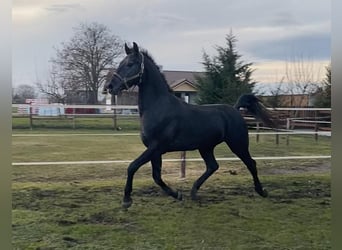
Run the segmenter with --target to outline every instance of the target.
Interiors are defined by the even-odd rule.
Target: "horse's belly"
[[[200,133],[196,133],[192,131],[188,133],[182,133],[171,140],[170,144],[169,145],[169,149],[173,151],[194,150],[196,149],[209,147],[213,147],[222,142],[223,140],[223,135],[219,132],[209,131]]]

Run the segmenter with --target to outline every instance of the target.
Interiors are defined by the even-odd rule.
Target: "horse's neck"
[[[154,109],[159,106],[160,101],[168,97],[170,94],[168,87],[165,83],[165,81],[159,70],[156,66],[149,62],[145,67],[145,72],[141,83],[139,86],[139,101],[138,99],[140,115],[141,115],[146,111],[150,109]]]

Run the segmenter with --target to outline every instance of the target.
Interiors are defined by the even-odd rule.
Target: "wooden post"
[[[73,122],[73,129],[75,129],[75,107],[73,107],[73,118],[72,116]]]
[[[186,174],[186,151],[182,151],[181,154],[181,176],[180,176],[181,178],[185,178]],[[189,101],[189,96],[185,95],[184,94],[183,98],[186,103],[190,102]]]
[[[113,129],[116,130],[117,130],[118,126],[117,128],[117,113],[116,108],[114,108],[113,113]],[[111,101],[113,105],[115,105],[116,107],[117,103],[117,95],[113,95],[110,97],[112,97]]]
[[[259,141],[259,136],[260,128],[259,123],[257,120],[256,127],[256,133],[257,131],[256,138],[256,143],[260,142]]]
[[[314,136],[316,143],[318,140],[318,126],[319,128],[318,123],[316,123],[315,128],[315,132]]]
[[[186,174],[186,151],[182,151],[181,154],[181,173],[180,177],[183,178],[185,178]]]
[[[287,118],[286,125],[286,127],[287,133],[290,129],[290,118]],[[286,145],[289,145],[289,136],[290,138],[289,134],[287,134],[286,139]]]
[[[33,128],[33,111],[32,102],[30,103],[29,112],[30,126],[30,130],[34,129]]]

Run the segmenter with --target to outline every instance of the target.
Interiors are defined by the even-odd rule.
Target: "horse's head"
[[[138,46],[134,41],[133,48],[129,48],[125,42],[125,47],[126,57],[120,62],[119,66],[116,70],[112,75],[111,79],[106,82],[103,89],[104,94],[108,92],[113,95],[117,94],[124,89],[128,89],[134,85],[138,85],[141,81],[144,70],[144,56],[139,50]]]

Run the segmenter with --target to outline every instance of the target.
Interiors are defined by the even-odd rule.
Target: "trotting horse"
[[[274,126],[271,116],[256,97],[251,94],[242,95],[234,106],[224,105],[192,105],[185,102],[173,94],[158,66],[147,52],[139,49],[137,44],[133,42],[133,48],[129,48],[125,43],[126,56],[121,62],[109,81],[105,84],[103,92],[115,95],[124,89],[128,89],[135,85],[139,87],[138,103],[141,126],[141,140],[147,148],[143,153],[130,164],[127,170],[127,177],[122,206],[126,208],[130,207],[132,203],[131,197],[133,177],[136,172],[141,166],[150,161],[152,166],[152,173],[154,181],[169,195],[179,200],[183,199],[180,191],[176,191],[169,187],[161,178],[162,155],[167,152],[175,151],[198,150],[206,165],[206,171],[194,183],[191,190],[191,196],[192,200],[197,200],[197,192],[201,186],[219,167],[214,155],[214,147],[222,142],[226,143],[232,151],[242,160],[249,170],[253,178],[255,190],[261,197],[267,197],[267,192],[260,183],[257,172],[256,163],[251,157],[249,151],[249,140],[247,126],[239,110],[242,106],[266,124]]]

